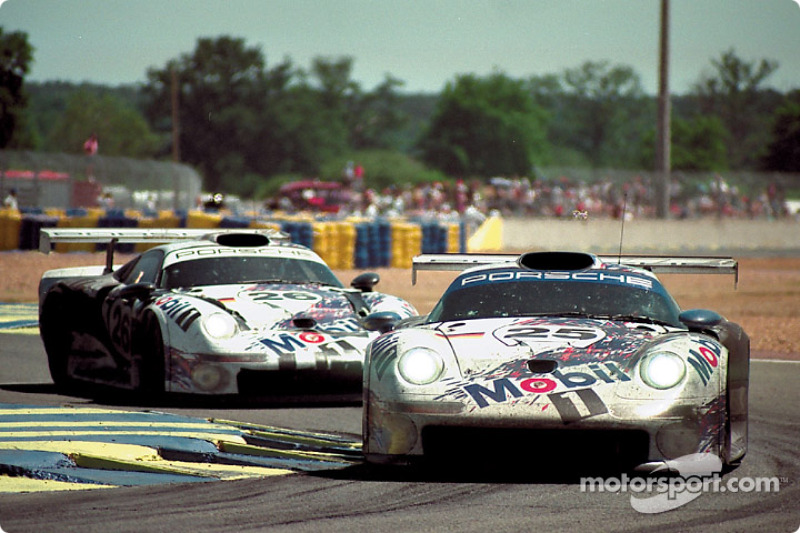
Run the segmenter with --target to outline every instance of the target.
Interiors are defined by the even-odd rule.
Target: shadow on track
[[[253,396],[248,397],[231,395],[219,396],[198,395],[174,393],[146,396],[139,392],[122,390],[94,385],[88,385],[78,390],[74,387],[67,390],[58,387],[52,383],[27,383],[23,384],[0,384],[0,390],[25,394],[43,394],[64,395],[83,400],[87,400],[87,404],[126,407],[161,408],[169,408],[173,407],[251,409],[325,407],[348,407],[361,405],[361,392],[317,395],[301,390],[292,394]]]

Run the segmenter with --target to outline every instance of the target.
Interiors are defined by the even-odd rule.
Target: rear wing
[[[654,273],[709,274],[733,274],[735,278],[735,285],[738,286],[738,262],[730,257],[702,256],[623,255],[598,255],[597,257],[601,262],[619,264],[646,269]],[[424,254],[416,256],[412,260],[412,284],[416,284],[418,271],[461,271],[473,267],[504,263],[515,263],[520,256],[519,254]]]
[[[229,229],[207,228],[40,228],[40,234],[39,251],[46,254],[50,253],[53,243],[107,243],[106,267],[108,272],[112,270],[114,249],[116,244],[140,243],[149,243],[158,244],[189,240],[198,240],[206,236],[229,233],[244,234],[259,234],[264,235],[274,242],[289,241],[289,235],[281,231],[269,228],[259,229]]]

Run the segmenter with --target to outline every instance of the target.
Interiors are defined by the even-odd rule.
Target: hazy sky
[[[4,32],[24,31],[36,52],[28,81],[86,81],[110,85],[145,82],[148,67],[163,68],[168,60],[193,52],[198,38],[226,35],[243,38],[248,47],[260,46],[270,68],[288,57],[296,67],[309,68],[314,56],[354,57],[353,79],[368,91],[390,74],[405,82],[402,91],[438,92],[459,73],[485,75],[497,70],[515,78],[558,73],[591,60],[634,67],[648,93],[656,94],[660,0],[0,0],[0,25]],[[764,58],[778,61],[779,67],[768,82],[781,91],[800,87],[800,6],[797,0],[671,0],[671,91],[685,93],[724,51],[733,48],[739,57],[749,62]]]

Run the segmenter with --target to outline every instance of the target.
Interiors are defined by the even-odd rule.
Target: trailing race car
[[[166,392],[271,396],[299,392],[360,391],[364,350],[376,333],[363,329],[362,322],[372,313],[388,312],[404,318],[417,314],[412,305],[396,297],[371,291],[380,278],[374,273],[364,273],[353,279],[352,288],[345,288],[319,256],[307,248],[288,242],[288,235],[272,230],[213,230],[116,229],[42,229],[41,249],[49,252],[52,242],[109,242],[106,267],[83,267],[46,271],[40,283],[40,330],[55,385],[66,388],[87,382],[155,393]],[[113,268],[114,243],[169,242],[145,251],[123,266]]]
[[[363,450],[367,461],[382,464],[406,464],[433,458],[432,465],[455,460],[457,465],[474,465],[500,458],[522,467],[595,466],[612,462],[619,467],[649,470],[664,466],[664,461],[699,453],[713,454],[730,466],[742,460],[747,450],[749,358],[749,339],[741,327],[708,310],[681,310],[653,272],[730,273],[738,276],[738,264],[731,258],[624,256],[609,258],[574,252],[538,252],[516,256],[464,254],[419,256],[414,259],[414,280],[417,270],[462,270],[428,315],[397,321],[389,316],[373,316],[370,327],[386,332],[367,348],[363,393]]]

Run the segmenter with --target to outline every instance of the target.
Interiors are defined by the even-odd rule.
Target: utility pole
[[[173,169],[173,210],[179,209],[179,197],[180,185],[177,173],[178,172],[177,165],[180,161],[180,153],[179,134],[180,130],[179,105],[179,89],[176,67],[173,63],[170,68],[171,78],[170,84],[171,98],[172,137],[172,156],[174,168]]]
[[[670,202],[669,193],[670,189],[671,153],[671,123],[670,119],[671,111],[671,106],[669,88],[669,0],[661,0],[660,27],[659,78],[658,111],[657,123],[656,170],[656,216],[661,219],[668,219]]]
[[[172,158],[175,163],[180,162],[180,156],[179,133],[180,129],[179,106],[179,89],[177,73],[174,64],[171,67],[171,107],[172,129]]]

